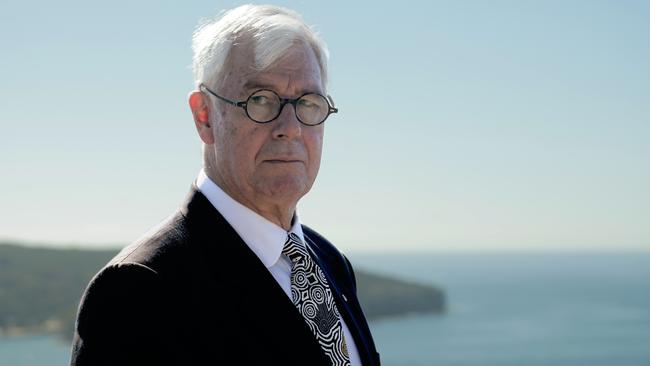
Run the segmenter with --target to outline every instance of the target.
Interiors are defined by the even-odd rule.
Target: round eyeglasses
[[[266,89],[261,89],[254,92],[244,101],[233,101],[219,95],[208,88],[203,84],[200,84],[200,90],[204,89],[211,94],[221,100],[235,106],[243,108],[248,118],[257,123],[267,123],[273,121],[280,115],[282,110],[287,103],[293,105],[296,116],[299,122],[305,125],[312,126],[318,125],[324,122],[330,114],[338,112],[338,109],[332,106],[329,99],[322,95],[315,93],[306,93],[295,99],[281,98],[276,92]]]

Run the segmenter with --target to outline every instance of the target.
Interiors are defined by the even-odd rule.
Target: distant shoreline
[[[77,308],[81,296],[89,281],[119,250],[56,249],[39,247],[23,246],[15,242],[7,243],[0,242],[0,276],[3,280],[0,284],[0,337],[16,337],[32,335],[51,334],[70,340],[73,335]],[[417,314],[444,313],[446,306],[446,297],[444,291],[436,286],[398,279],[393,276],[382,275],[358,269],[356,273],[358,297],[369,320],[373,321]]]

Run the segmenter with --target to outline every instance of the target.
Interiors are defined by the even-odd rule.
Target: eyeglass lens
[[[274,119],[280,114],[282,105],[280,97],[272,91],[268,90],[260,90],[249,97],[247,101],[246,110],[250,118],[258,122],[268,122]],[[316,94],[306,94],[297,100],[295,106],[296,117],[302,122],[306,124],[315,125],[320,123],[327,117],[329,110],[329,105],[327,101],[323,96]]]

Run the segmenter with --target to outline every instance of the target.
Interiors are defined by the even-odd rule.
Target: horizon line
[[[422,248],[413,247],[391,248],[377,248],[373,249],[367,248],[349,249],[344,252],[359,254],[396,254],[419,253],[425,254],[448,253],[472,253],[476,254],[481,253],[487,254],[496,253],[515,253],[532,254],[537,253],[541,254],[546,253],[615,253],[650,253],[650,246],[627,246],[609,247],[595,246],[591,247],[565,246],[550,246],[506,247],[502,246],[482,247],[469,247],[465,245],[461,246],[455,248],[447,246]],[[106,243],[86,243],[78,241],[61,242],[57,241],[49,242],[41,240],[32,240],[9,238],[0,238],[0,246],[16,246],[25,248],[42,249],[65,250],[108,251],[119,251],[132,243],[118,243],[114,242]]]

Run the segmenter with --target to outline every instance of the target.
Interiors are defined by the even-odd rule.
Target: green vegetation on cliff
[[[96,272],[116,254],[118,250],[89,250],[38,248],[0,242],[0,334],[19,334],[23,332],[50,332],[71,336],[78,302],[88,282]],[[359,298],[363,305],[367,316],[371,319],[417,312],[442,312],[446,304],[444,294],[441,290],[431,286],[410,283],[356,269]]]

